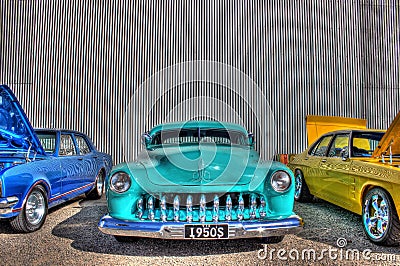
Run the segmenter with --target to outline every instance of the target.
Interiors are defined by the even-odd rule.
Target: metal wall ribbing
[[[399,71],[400,47],[399,2],[358,0],[360,1],[319,0],[305,1],[118,1],[39,1],[9,1],[0,2],[0,83],[10,84],[35,127],[53,127],[73,129],[86,132],[100,149],[112,154],[116,163],[131,158],[140,150],[140,133],[160,122],[193,119],[204,117],[241,123],[257,135],[257,147],[266,159],[277,153],[299,153],[306,147],[305,118],[306,114],[346,116],[368,119],[370,127],[386,128],[400,109],[400,90]],[[174,81],[184,78],[194,80],[199,76],[226,79],[235,89],[227,88],[218,83],[192,82],[176,85]],[[171,73],[171,78],[160,80],[153,79],[161,70],[184,63],[189,69]],[[229,72],[241,72],[248,79],[236,79]],[[133,109],[140,112],[125,114]],[[221,65],[225,66],[224,71],[217,68]]]

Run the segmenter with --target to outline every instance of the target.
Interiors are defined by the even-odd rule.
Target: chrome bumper
[[[18,202],[19,201],[18,197],[14,196],[13,197],[1,198],[0,199],[0,214],[8,214],[12,212],[13,208]]]
[[[113,218],[106,214],[98,223],[98,227],[101,232],[112,235],[139,237],[171,239],[189,239],[184,237],[184,225],[190,223],[180,222],[153,222],[149,221],[137,222],[133,222],[125,221]],[[303,221],[298,215],[293,215],[285,219],[266,221],[220,222],[229,225],[229,239],[248,238],[266,237],[297,233],[303,229]],[[203,224],[216,224],[212,222],[207,222]]]

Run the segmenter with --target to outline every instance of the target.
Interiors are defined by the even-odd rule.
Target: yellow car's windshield
[[[378,145],[380,141],[384,134],[383,132],[353,132],[352,141],[353,141],[352,146],[352,157],[371,157],[373,152]]]

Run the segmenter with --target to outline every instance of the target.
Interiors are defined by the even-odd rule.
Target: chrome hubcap
[[[300,175],[298,175],[300,174],[296,175],[295,182],[295,197],[297,200],[300,196],[302,187],[302,179]]]
[[[98,194],[101,195],[103,191],[103,175],[100,173],[99,172],[97,179],[96,186]]]
[[[33,191],[29,196],[26,203],[26,211],[25,209],[27,219],[30,224],[35,225],[39,224],[42,220],[44,216],[46,207],[45,205],[45,201],[44,197],[42,193],[38,191]]]
[[[389,219],[389,212],[387,204],[387,200],[383,197],[379,195],[374,195],[365,201],[363,219],[365,228],[369,236],[374,239],[379,239],[383,237],[386,231],[388,225]]]

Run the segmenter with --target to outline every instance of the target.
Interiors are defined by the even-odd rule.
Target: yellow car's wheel
[[[364,200],[362,216],[363,228],[366,234],[371,241],[379,245],[392,246],[398,246],[400,239],[400,224],[397,212],[390,196],[385,190],[378,188],[373,188],[365,195]]]
[[[295,194],[294,196],[296,201],[303,202],[308,202],[312,200],[313,198],[306,183],[303,175],[301,171],[300,170],[296,170],[295,173]]]

